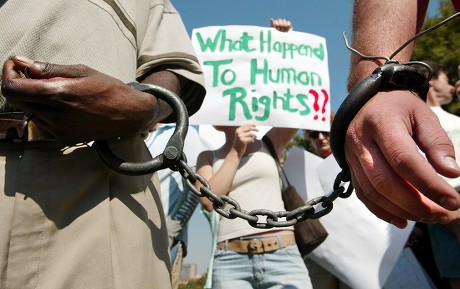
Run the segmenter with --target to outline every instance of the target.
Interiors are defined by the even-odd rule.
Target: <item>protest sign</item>
[[[193,124],[231,125],[237,126],[250,121],[258,125],[282,127],[303,128],[328,131],[330,124],[330,86],[326,42],[324,38],[316,35],[294,31],[280,32],[275,29],[255,26],[215,26],[196,29],[192,31],[192,43],[205,75],[207,95],[201,108],[189,121]]]

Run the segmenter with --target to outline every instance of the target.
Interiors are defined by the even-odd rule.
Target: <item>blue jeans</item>
[[[429,234],[432,246],[433,255],[439,272],[442,278],[456,279],[460,278],[460,246],[454,234],[447,229],[444,225],[440,224],[429,224],[428,226]]]
[[[296,246],[292,245],[272,252],[260,254],[244,254],[226,250],[216,249],[214,256],[213,277],[213,289],[280,289],[312,289],[312,287],[307,269]]]

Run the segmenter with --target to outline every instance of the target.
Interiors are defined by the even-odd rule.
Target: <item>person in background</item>
[[[460,78],[455,84],[455,94],[459,100],[460,102]],[[457,72],[460,77],[460,64],[457,68]]]
[[[258,229],[251,226],[243,219],[214,218],[211,214],[209,218],[212,229],[218,220],[218,227],[212,231],[216,243],[208,272],[207,288],[221,289],[226,288],[267,288],[275,289],[286,288],[312,288],[306,267],[303,263],[295,241],[293,227],[284,228]],[[225,142],[222,147],[214,151],[205,151],[200,154],[197,161],[197,173],[208,180],[213,192],[219,195],[227,195],[240,203],[245,210],[250,210],[262,207],[274,211],[284,210],[284,204],[281,197],[281,186],[278,169],[275,161],[262,141],[255,139],[254,132],[258,130],[254,124],[246,124],[239,127],[225,126],[214,126],[225,134]],[[298,129],[273,128],[266,134],[274,146],[280,160],[282,159],[283,151]],[[287,32],[293,29],[291,22],[284,19],[271,19],[271,26],[280,31]],[[206,198],[200,198],[203,209],[209,212],[213,210],[212,202]],[[202,185],[198,183],[197,188]]]
[[[303,262],[296,244],[292,227],[282,228],[260,229],[250,226],[246,220],[221,218],[219,224],[217,246],[214,255],[214,260],[212,276],[212,288],[216,289],[229,288],[296,288],[312,288],[310,282],[307,269]],[[239,127],[225,126],[214,127],[225,134],[225,144],[220,148],[214,151],[205,151],[199,155],[197,163],[197,173],[207,179],[214,193],[218,195],[227,195],[238,202],[247,211],[262,207],[274,211],[280,211],[285,210],[283,201],[281,197],[281,186],[277,164],[262,141],[255,139],[256,125],[248,123]],[[285,147],[298,129],[273,128],[266,134],[273,144],[280,160]],[[213,209],[211,201],[202,197],[201,201],[204,208],[209,211]]]
[[[331,148],[330,145],[330,132],[316,131],[308,130],[304,130],[305,137],[309,138],[315,151],[317,155],[324,159],[325,158],[332,154]],[[335,113],[331,111],[331,116],[330,118],[332,123],[334,119]]]
[[[360,109],[351,122],[346,132],[344,148],[347,161],[357,196],[376,216],[400,228],[407,226],[407,219],[428,223],[449,223],[455,219],[460,205],[460,195],[439,174],[453,179],[460,175],[460,169],[456,161],[453,146],[448,136],[439,123],[435,114],[422,100],[410,91],[395,90],[388,92],[379,92]],[[375,56],[390,56],[404,43],[416,34],[422,27],[429,1],[395,0],[384,1],[374,0],[355,0],[353,16],[353,40],[351,46],[364,55]],[[351,66],[348,82],[349,92],[379,66],[383,64],[385,60],[367,59],[352,52]],[[411,43],[397,54],[393,59],[402,63],[409,61],[415,44]],[[427,158],[423,157],[419,152],[419,148],[423,151]]]
[[[429,224],[427,225],[434,257],[440,277],[448,280],[451,289],[460,289],[460,210],[457,210],[457,218],[446,224]],[[428,93],[426,102],[437,116],[441,125],[447,133],[453,144],[457,155],[460,153],[460,117],[447,112],[440,106],[451,103],[455,88],[449,82],[449,78],[443,66],[437,62],[430,60],[422,60],[429,65],[433,73],[432,79],[430,80]],[[460,190],[460,184],[456,184],[455,190]]]
[[[37,1],[8,0],[0,2],[0,62],[2,66],[0,108],[0,173],[2,180],[0,195],[0,288],[17,289],[31,288],[42,289],[63,289],[103,288],[122,289],[171,288],[167,230],[159,193],[159,185],[157,175],[130,176],[117,173],[106,166],[92,146],[94,140],[107,140],[112,151],[122,159],[138,162],[146,162],[152,159],[144,141],[150,127],[158,122],[170,122],[175,120],[170,107],[156,96],[133,89],[127,83],[136,81],[161,86],[178,94],[186,105],[190,115],[199,110],[205,94],[204,78],[186,30],[179,14],[168,0],[153,1],[131,0],[107,1]]]
[[[172,268],[172,289],[178,289],[183,261],[187,254],[188,228],[188,223],[196,208],[199,202],[198,197],[187,187],[186,182],[179,172],[167,168],[157,172],[160,182],[162,206],[165,212],[167,229],[168,233]],[[156,124],[145,141],[153,158],[163,152],[176,127],[174,124]],[[195,169],[197,156],[201,151],[202,145],[200,146],[201,141],[195,126],[189,126],[183,150],[187,158],[187,164],[193,169]]]

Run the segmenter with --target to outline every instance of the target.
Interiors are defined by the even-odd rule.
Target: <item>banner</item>
[[[215,26],[196,29],[192,31],[192,43],[205,75],[207,95],[201,108],[189,121],[193,124],[231,125],[237,126],[250,122],[260,125],[329,131],[330,123],[330,86],[326,42],[324,38],[316,35],[294,31],[280,32],[272,28],[249,26]]]
[[[357,289],[379,289],[383,288],[405,245],[415,223],[411,221],[405,229],[400,229],[378,218],[366,208],[353,191],[351,196],[345,199],[338,198],[334,202],[334,207],[330,213],[320,218],[321,222],[325,227],[329,234],[325,241],[319,247],[309,254],[309,258],[313,260],[352,288]],[[333,190],[333,185],[340,168],[332,155],[324,160],[313,154],[297,147],[293,147],[289,152],[284,167],[288,178],[305,200],[310,200],[317,197],[330,194]]]

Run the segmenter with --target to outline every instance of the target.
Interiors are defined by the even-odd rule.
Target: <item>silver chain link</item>
[[[175,171],[179,171],[182,176],[186,181],[187,186],[196,196],[208,198],[213,204],[214,210],[222,216],[229,219],[241,218],[247,221],[251,226],[262,229],[267,229],[275,227],[289,227],[308,219],[317,219],[329,213],[333,208],[333,202],[338,198],[346,198],[350,196],[353,190],[353,186],[349,179],[347,170],[343,171],[336,176],[333,188],[333,192],[329,195],[316,198],[305,202],[304,205],[291,211],[282,211],[276,212],[266,209],[257,209],[249,212],[243,209],[237,201],[226,195],[220,196],[213,193],[208,181],[200,175],[195,173],[187,164],[185,154],[182,154],[182,158],[168,167]],[[433,27],[419,33],[410,39],[405,43],[389,57],[379,56],[367,56],[350,47],[346,38],[345,33],[343,35],[347,48],[361,57],[368,60],[377,59],[385,59],[388,63],[395,62],[391,59],[402,50],[406,46],[417,38],[433,30],[450,21],[460,15],[460,12],[458,12]],[[199,190],[194,186],[198,180],[202,185]],[[263,216],[267,218],[263,223],[259,218]],[[422,63],[412,63],[410,62],[406,64],[424,64]]]
[[[169,167],[174,171],[178,171],[185,180],[188,188],[198,197],[205,197],[213,203],[214,210],[222,216],[229,219],[241,218],[247,221],[251,226],[261,229],[267,229],[275,227],[289,227],[308,219],[317,219],[329,213],[333,208],[333,201],[339,197],[346,198],[350,196],[353,190],[353,186],[349,184],[347,189],[345,189],[345,184],[341,179],[341,174],[338,175],[334,184],[334,191],[329,195],[316,198],[305,202],[304,205],[291,211],[282,211],[276,212],[266,209],[257,209],[249,212],[243,209],[237,201],[226,195],[220,196],[212,192],[209,182],[203,177],[195,172],[192,168],[187,165],[185,153],[183,157],[175,164]],[[195,185],[198,180],[202,185],[198,191]],[[266,217],[266,221],[261,221],[261,217]]]

